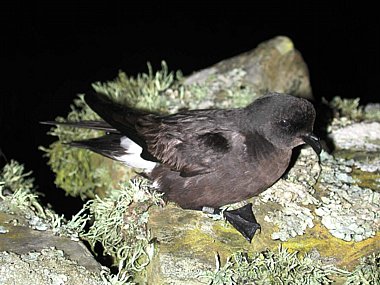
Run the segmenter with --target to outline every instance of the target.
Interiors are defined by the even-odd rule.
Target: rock
[[[310,85],[308,69],[299,51],[296,50],[292,41],[288,38],[284,36],[278,36],[259,45],[253,50],[222,61],[206,69],[197,72],[186,78],[185,85],[198,84],[207,84],[214,87],[209,97],[214,97],[218,93],[224,92],[229,89],[238,82],[245,87],[249,87],[252,95],[256,95],[260,96],[269,91],[291,94],[309,99],[313,98]]]
[[[152,234],[157,238],[159,251],[148,268],[148,279],[153,281],[152,271],[163,280],[161,284],[169,284],[174,276],[176,281],[189,277],[177,271],[173,262],[161,263],[159,256],[164,253],[166,261],[170,256],[175,260],[179,259],[190,260],[201,266],[193,270],[204,272],[199,276],[205,276],[208,267],[213,266],[215,253],[219,253],[221,261],[237,250],[247,252],[257,252],[266,248],[273,249],[280,243],[284,247],[306,253],[311,249],[317,250],[322,260],[330,260],[334,265],[352,268],[359,263],[360,258],[379,251],[380,237],[380,194],[374,184],[364,186],[358,177],[363,177],[363,171],[357,165],[360,158],[366,157],[367,164],[371,164],[379,154],[376,150],[380,145],[380,140],[374,139],[372,148],[367,150],[366,155],[357,155],[358,149],[352,145],[343,153],[338,149],[336,157],[322,152],[319,163],[309,148],[302,149],[301,153],[294,165],[287,175],[259,196],[251,199],[258,222],[262,225],[262,233],[256,235],[249,245],[233,228],[221,221],[213,221],[204,214],[190,211],[184,211],[172,205],[151,213],[149,224]],[[347,130],[356,129],[355,145],[366,146],[365,140],[377,131],[372,129],[371,135],[367,135],[370,126],[377,128],[377,124],[364,123],[341,126],[335,129],[335,134],[346,133]],[[203,284],[199,278],[193,277],[190,284]],[[379,175],[375,170],[372,174],[374,183],[379,180]],[[167,274],[167,272],[177,272],[174,274]],[[338,130],[346,128],[344,132]]]
[[[362,150],[363,151],[371,152],[380,151],[380,147],[379,143],[380,137],[380,122],[362,122],[360,123],[354,123],[342,128],[332,131],[330,135],[331,139],[334,141],[335,145],[338,149],[348,149],[358,151]]]
[[[66,257],[63,251],[52,248],[47,248],[39,251],[34,251],[23,254],[18,254],[6,251],[0,252],[0,284],[7,285],[22,285],[27,284],[50,285],[81,285],[85,284],[90,285],[99,285],[104,284],[99,276],[74,262]]]
[[[85,267],[89,270],[95,272],[100,272],[100,264],[96,262],[91,253],[84,245],[82,242],[78,242],[72,241],[69,237],[57,236],[50,230],[37,230],[30,228],[24,218],[19,216],[0,212],[0,224],[7,232],[1,235],[0,252],[11,252],[19,255],[24,254],[28,254],[29,252],[38,251],[49,248],[55,248],[58,250],[62,250],[67,258]],[[12,221],[17,221],[16,225],[12,224]]]
[[[157,250],[152,261],[147,268],[147,280],[155,280],[155,284],[204,284],[200,276],[204,276],[206,272],[214,269],[215,265],[215,257],[217,253],[220,257],[220,260],[225,260],[236,251],[247,247],[248,243],[228,224],[221,220],[215,221],[207,215],[197,211],[183,210],[170,203],[163,208],[153,207],[150,211],[150,216],[149,227],[152,235],[157,240]],[[271,233],[266,230],[259,234],[250,248],[254,250],[265,250],[265,245],[264,240],[268,240],[274,244],[269,235]]]
[[[189,277],[187,268],[181,273],[175,265],[175,260],[192,260],[191,267],[198,272],[200,276],[204,276],[214,264],[215,253],[219,254],[221,260],[225,260],[230,255],[237,250],[256,252],[269,248],[275,249],[280,240],[283,247],[304,252],[312,248],[318,251],[323,259],[334,260],[334,265],[353,267],[359,262],[358,256],[364,256],[377,251],[380,238],[378,227],[379,220],[376,208],[377,194],[369,189],[363,189],[357,186],[345,184],[353,181],[345,176],[335,175],[340,171],[349,172],[353,169],[342,164],[345,160],[333,158],[324,153],[320,182],[315,181],[314,188],[308,188],[303,180],[298,182],[292,173],[287,174],[287,180],[281,180],[260,195],[252,199],[255,215],[262,226],[262,232],[254,237],[252,244],[248,244],[231,226],[222,221],[214,221],[206,215],[195,211],[185,211],[171,204],[163,208],[155,208],[151,210],[149,225],[152,234],[157,240],[158,251],[148,268],[148,280],[161,280],[163,284],[177,284]],[[312,173],[311,169],[315,168],[310,161],[311,153],[305,149],[301,154],[299,161],[309,157],[309,165],[302,170]],[[203,284],[201,280],[196,275],[188,280],[194,284]],[[160,257],[163,253],[166,261],[172,258],[171,262],[162,263]],[[298,160],[294,166],[298,174],[297,164]],[[340,187],[333,186],[337,181]],[[338,181],[339,177],[343,179],[343,183]],[[370,195],[376,199],[369,200]],[[314,212],[307,207],[315,208]],[[323,197],[323,193],[331,194]],[[351,246],[354,240],[355,247]],[[340,247],[339,251],[333,250]]]
[[[329,264],[350,269],[354,268],[360,258],[378,251],[380,241],[379,224],[380,202],[378,161],[380,146],[378,130],[380,116],[370,114],[371,110],[378,113],[378,106],[365,108],[365,117],[362,109],[358,110],[358,100],[353,100],[329,126],[330,137],[338,148],[332,155],[322,151],[319,159],[310,147],[303,147],[284,177],[260,195],[251,199],[255,215],[262,228],[250,244],[233,228],[223,220],[198,212],[181,209],[170,203],[164,207],[150,206],[148,223],[150,248],[155,247],[155,251],[147,253],[152,261],[140,275],[141,283],[154,284],[203,284],[211,282],[206,277],[236,252],[255,253],[266,250],[274,251],[281,247],[304,254],[311,251],[318,253],[318,260],[325,261]],[[268,90],[289,93],[311,99],[312,95],[307,69],[299,52],[295,50],[292,42],[287,37],[278,37],[261,44],[254,50],[224,61],[187,77],[184,82],[173,84],[173,75],[164,70],[160,73],[144,75],[132,80],[124,74],[114,81],[101,86],[104,94],[115,93],[114,97],[124,94],[144,94],[135,98],[141,106],[169,113],[184,109],[244,106]],[[104,185],[118,178],[110,179],[109,171],[101,171]],[[38,219],[33,223],[35,228],[43,229],[44,225]],[[338,100],[344,108],[346,100]],[[1,237],[8,234],[3,228]],[[91,177],[95,172],[91,170],[87,175]],[[79,185],[87,183],[79,178]]]
[[[23,166],[14,161],[10,161],[0,172],[0,284],[4,285],[13,284],[64,284],[77,285],[85,283],[90,285],[102,284],[101,273],[101,266],[82,242],[74,241],[68,236],[58,236],[59,230],[63,231],[63,219],[47,208],[45,210],[39,203],[33,188],[33,178],[29,177],[30,173],[25,173]]]
[[[0,212],[0,225],[4,230],[0,237],[0,284],[42,284],[73,284],[83,285],[83,281],[87,284],[101,284],[100,274],[101,268],[100,264],[95,260],[91,252],[86,248],[82,242],[73,241],[69,237],[57,236],[50,230],[42,229],[38,230],[30,228],[26,219],[23,217],[11,214]],[[13,221],[17,221],[14,225]]]

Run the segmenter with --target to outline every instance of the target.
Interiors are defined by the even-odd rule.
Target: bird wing
[[[161,116],[117,104],[102,94],[93,94],[85,97],[87,104],[110,125],[142,147],[141,157],[146,160],[164,163],[173,170],[180,172],[181,176],[193,176],[215,171],[215,167],[222,164],[235,165],[249,162],[250,167],[255,167],[256,163],[255,157],[263,155],[268,152],[268,140],[257,134],[245,134],[237,124],[246,115],[241,109],[217,110],[194,110],[166,116]]]
[[[89,129],[105,131],[108,133],[119,133],[119,131],[106,122],[104,121],[95,120],[91,121],[86,121],[72,122],[68,121],[68,122],[48,121],[44,121],[40,122],[41,124],[50,125],[60,125],[78,128],[82,128]]]
[[[176,114],[162,117],[154,115],[149,115],[139,118],[136,123],[136,129],[141,136],[145,139],[149,152],[155,157],[163,163],[169,166],[172,170],[179,171],[182,176],[192,176],[212,172],[219,161],[240,148],[243,153],[245,136],[230,125],[232,120],[228,119],[229,110],[200,110],[196,111]]]
[[[137,132],[135,126],[136,120],[141,117],[150,114],[141,110],[137,110],[121,104],[115,102],[105,95],[100,94],[93,92],[88,92],[90,93],[85,95],[85,100],[92,110],[98,114],[105,122],[114,128],[119,132],[124,135],[125,135],[138,145],[142,147],[141,157],[146,160],[153,161],[157,162],[157,159],[148,152],[148,148],[145,141]]]

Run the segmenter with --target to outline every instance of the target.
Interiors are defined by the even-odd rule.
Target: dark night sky
[[[185,7],[156,4],[151,4],[144,7],[102,6],[73,4],[63,7],[43,6],[30,8],[19,4],[12,7],[4,3],[0,10],[0,67],[2,71],[0,89],[0,147],[9,159],[13,158],[25,164],[27,168],[33,170],[41,192],[49,192],[53,187],[53,178],[42,154],[36,147],[50,144],[54,139],[45,135],[47,128],[39,125],[37,121],[53,119],[57,116],[67,114],[69,106],[76,94],[88,90],[92,82],[109,80],[115,77],[120,69],[131,75],[146,71],[146,62],[150,61],[155,68],[159,68],[161,59],[165,59],[172,70],[180,69],[186,74],[206,67],[221,60],[251,49],[263,41],[278,35],[287,35],[294,41],[296,48],[300,50],[309,67],[314,95],[330,99],[337,95],[350,98],[361,97],[362,102],[379,102],[379,93],[376,87],[380,79],[379,70],[379,28],[378,17],[371,16],[371,7],[358,7],[346,1],[340,1],[334,6],[329,6],[328,2],[319,1],[318,4],[307,4],[284,7],[272,4],[240,7],[221,7],[220,2],[212,8],[201,6]]]

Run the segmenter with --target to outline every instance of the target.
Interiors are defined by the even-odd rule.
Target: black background
[[[207,67],[219,61],[256,47],[261,42],[277,35],[288,35],[294,42],[296,48],[300,50],[309,68],[314,96],[330,99],[337,95],[349,98],[360,97],[362,103],[379,102],[378,87],[379,77],[379,26],[375,8],[357,2],[337,1],[309,3],[273,4],[269,2],[262,4],[252,1],[245,4],[222,4],[218,2],[185,3],[179,0],[176,4],[164,3],[148,3],[138,6],[130,1],[119,4],[98,5],[94,2],[86,4],[73,3],[60,6],[55,2],[48,4],[42,4],[37,7],[35,3],[23,4],[1,4],[0,66],[1,70],[0,85],[0,147],[8,159],[15,159],[26,165],[27,169],[33,170],[39,190],[46,193],[48,201],[56,204],[58,211],[65,206],[61,199],[63,192],[54,190],[53,177],[38,146],[46,146],[55,139],[46,135],[47,128],[37,123],[42,120],[51,120],[59,115],[64,116],[70,111],[69,105],[78,93],[86,92],[92,82],[112,80],[120,69],[131,75],[147,71],[146,62],[150,61],[155,69],[159,68],[161,59],[165,59],[171,70],[181,69],[185,74]]]

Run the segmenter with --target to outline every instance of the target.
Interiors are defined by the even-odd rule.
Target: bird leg
[[[257,222],[252,211],[252,202],[242,207],[234,210],[227,210],[223,212],[223,214],[227,221],[239,232],[240,232],[247,241],[250,242],[258,229],[261,230],[261,226]],[[221,209],[214,209],[213,214],[221,214]],[[204,211],[210,213],[210,208],[205,209],[205,206]]]

